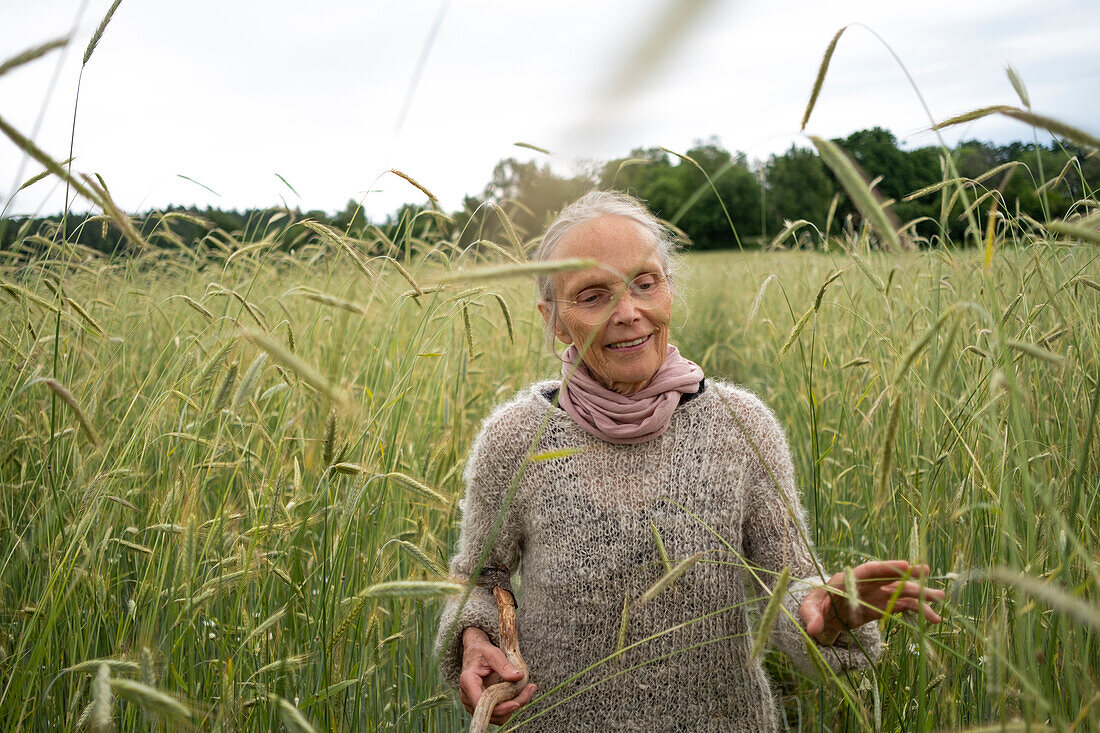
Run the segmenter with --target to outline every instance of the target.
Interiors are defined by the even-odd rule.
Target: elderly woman
[[[770,641],[807,669],[820,661],[839,669],[867,664],[880,653],[879,631],[873,621],[889,610],[920,611],[931,623],[941,620],[928,604],[944,595],[914,582],[929,570],[903,561],[868,562],[853,569],[860,599],[851,605],[843,596],[844,575],[824,578],[810,548],[785,433],[770,410],[751,392],[709,378],[668,343],[673,304],[670,231],[637,201],[619,193],[594,192],[566,207],[544,235],[537,257],[543,261],[582,257],[599,265],[544,277],[538,307],[550,332],[565,345],[562,380],[533,384],[486,418],[468,459],[461,536],[451,568],[456,577],[469,578],[486,562],[503,564],[523,580],[517,622],[531,681],[515,700],[497,705],[492,721],[500,724],[542,692],[514,721],[533,731],[632,730],[773,731],[778,714],[763,667],[750,653],[753,641],[749,610],[764,604],[784,567],[791,576]],[[488,683],[521,679],[499,648],[497,609],[491,594],[477,587],[465,601],[454,600],[443,611],[437,643],[442,672],[471,712]],[[681,577],[642,604],[639,599],[666,573],[667,564],[703,554]]]

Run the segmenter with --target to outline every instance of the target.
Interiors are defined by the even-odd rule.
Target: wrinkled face
[[[636,392],[647,384],[662,364],[667,351],[672,295],[660,257],[651,236],[637,222],[621,217],[605,216],[573,227],[560,242],[553,254],[554,259],[583,258],[598,261],[601,267],[555,274],[554,285],[557,313],[552,327],[559,341],[577,346],[590,373],[606,387],[622,394]],[[539,302],[539,310],[548,321],[553,315],[550,303]]]

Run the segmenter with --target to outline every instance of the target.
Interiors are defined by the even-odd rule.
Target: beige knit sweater
[[[471,577],[512,486],[517,487],[487,559],[510,567],[519,581],[518,623],[521,647],[539,696],[509,722],[527,731],[768,731],[777,726],[776,706],[762,664],[749,658],[753,639],[749,613],[763,607],[769,595],[756,578],[770,586],[785,565],[793,577],[821,583],[810,549],[785,433],[770,410],[753,393],[708,379],[702,393],[680,404],[663,436],[639,445],[612,445],[589,435],[547,399],[557,382],[534,384],[488,416],[468,458],[461,536],[450,569],[457,578]],[[454,600],[443,610],[436,644],[444,678],[456,687],[462,663],[461,629],[479,626],[497,643],[497,614],[490,593],[476,588],[464,605]],[[810,585],[795,581],[791,587],[770,640],[803,667],[812,669],[801,628],[792,621]],[[859,666],[877,657],[881,646],[876,625],[867,624],[829,647],[818,647],[827,663],[836,668]],[[659,534],[673,563],[703,551],[703,559],[645,605],[636,602],[664,573],[653,530]],[[623,654],[601,663],[616,650],[625,597],[631,600]],[[560,457],[539,457],[564,448],[579,451]]]

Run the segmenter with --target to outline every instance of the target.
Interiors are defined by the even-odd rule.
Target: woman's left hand
[[[944,600],[945,591],[928,588],[912,580],[926,577],[930,571],[928,565],[913,565],[903,560],[866,562],[852,569],[859,598],[850,603],[845,594],[845,580],[843,572],[832,576],[824,587],[812,589],[800,606],[799,614],[808,634],[823,645],[832,645],[841,633],[878,619],[888,612],[906,611],[921,612],[930,623],[939,623],[941,618],[928,603]]]

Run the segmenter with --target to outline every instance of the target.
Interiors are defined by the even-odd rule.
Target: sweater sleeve
[[[750,455],[745,496],[746,506],[742,530],[743,549],[749,566],[755,570],[749,572],[750,583],[766,604],[776,579],[784,567],[789,567],[791,580],[783,602],[786,612],[780,611],[772,631],[771,642],[793,660],[801,669],[812,672],[815,668],[808,645],[812,645],[831,668],[838,670],[863,666],[877,659],[881,651],[880,633],[876,624],[869,623],[842,634],[832,646],[819,644],[806,634],[799,613],[801,604],[811,589],[823,585],[828,576],[815,561],[799,493],[795,485],[793,464],[783,428],[770,410],[754,396],[747,395],[746,409],[739,410]]]
[[[506,406],[493,414],[486,420],[470,451],[465,472],[466,494],[460,505],[462,516],[460,533],[456,553],[450,563],[450,574],[460,582],[466,582],[475,574],[498,519],[504,511],[500,530],[493,539],[485,561],[503,564],[513,573],[517,570],[522,544],[522,532],[513,485],[517,482],[528,448]],[[493,643],[499,645],[499,624],[495,601],[487,589],[475,587],[464,601],[461,596],[446,603],[441,615],[435,646],[442,676],[452,687],[457,687],[463,657],[462,634],[465,628],[477,627],[485,631]]]

